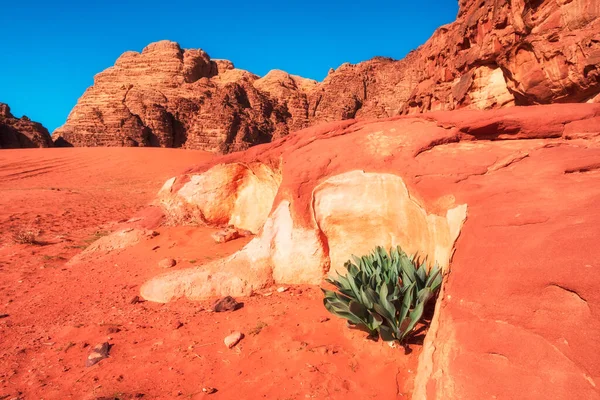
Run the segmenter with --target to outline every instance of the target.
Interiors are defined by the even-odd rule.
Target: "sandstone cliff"
[[[554,1],[460,0],[460,9],[456,22],[439,28],[425,44],[402,60],[377,58],[355,65],[345,64],[334,70],[320,83],[278,71],[272,71],[262,78],[235,68],[231,62],[211,59],[203,50],[182,50],[177,43],[164,41],[149,45],[141,53],[127,52],[120,57],[114,66],[97,75],[93,86],[87,90],[71,113],[65,125],[54,132],[60,141],[78,146],[152,146],[196,148],[224,152],[236,151],[283,136],[291,132],[320,122],[354,118],[373,118],[459,108],[483,109],[562,102],[600,102],[600,2],[593,0]]]
[[[0,102],[0,149],[7,148],[21,148],[48,147],[52,147],[52,140],[47,129],[39,123],[31,121],[28,117],[16,118],[11,114],[9,106]]]

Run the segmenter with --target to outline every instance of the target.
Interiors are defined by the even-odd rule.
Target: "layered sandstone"
[[[377,118],[440,110],[501,108],[519,105],[600,101],[600,3],[595,0],[554,1],[462,0],[456,22],[439,28],[425,44],[399,61],[380,57],[355,65],[343,64],[319,83],[279,71],[273,71],[261,78],[248,72],[236,69],[231,62],[211,59],[203,50],[183,50],[175,42],[152,43],[140,53],[128,52],[122,55],[114,66],[97,75],[94,83],[81,98],[64,126],[54,132],[60,143],[81,146],[152,146],[196,148],[224,152],[240,150],[255,144],[264,143],[317,123],[354,118]]]
[[[26,116],[19,118],[14,117],[11,113],[8,105],[0,102],[0,149],[17,148],[52,147],[52,140],[48,131],[39,123],[32,121]]]
[[[235,255],[197,267],[180,269],[154,277],[143,285],[140,292],[147,300],[165,302],[184,296],[196,300],[212,296],[245,295],[274,283],[319,283],[325,275],[336,271],[351,254],[363,254],[377,245],[390,246],[400,245],[409,252],[426,255],[443,266],[445,278],[433,321],[424,343],[413,399],[461,399],[502,398],[545,399],[600,398],[600,342],[589,339],[600,336],[600,321],[596,311],[600,305],[599,247],[597,243],[600,195],[600,104],[557,104],[488,111],[464,110],[397,117],[369,122],[353,120],[325,124],[303,130],[275,142],[211,160],[167,181],[155,202],[168,216],[189,216],[212,225],[231,225],[256,232],[257,236]],[[259,192],[264,194],[250,203],[247,196]]]
[[[82,146],[150,146],[195,148],[226,152],[244,149],[252,144],[269,142],[274,137],[286,135],[289,131],[288,124],[293,125],[293,118],[286,107],[273,101],[263,92],[255,88],[253,82],[259,78],[248,72],[235,69],[229,61],[211,60],[203,50],[184,50],[176,43],[165,41],[149,45],[141,53],[127,52],[118,59],[114,66],[97,75],[93,86],[87,90],[71,113],[65,125],[54,132],[59,144]]]

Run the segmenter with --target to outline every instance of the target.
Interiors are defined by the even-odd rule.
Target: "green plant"
[[[347,274],[326,280],[335,286],[339,292],[324,289],[324,304],[327,310],[337,316],[347,319],[351,326],[366,331],[372,336],[379,336],[386,341],[398,341],[404,344],[411,336],[417,323],[421,320],[428,301],[436,295],[442,283],[442,273],[437,263],[433,268],[429,269],[425,260],[421,263],[416,256],[410,257],[398,247],[387,252],[383,247],[377,247],[373,252],[360,258],[352,256],[353,260],[345,263]]]

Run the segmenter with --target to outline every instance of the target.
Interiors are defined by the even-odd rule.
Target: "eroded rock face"
[[[22,118],[16,118],[11,114],[9,106],[0,102],[0,149],[5,148],[23,148],[52,147],[52,140],[47,129],[39,123],[32,121],[24,115]]]
[[[400,245],[408,254],[418,254],[422,257],[427,256],[443,267],[448,265],[452,251],[466,215],[466,204],[449,209],[443,216],[428,213],[410,194],[402,179],[398,175],[367,173],[360,171],[351,171],[328,179],[315,188],[313,203],[316,223],[320,231],[327,239],[328,254],[331,266],[330,273],[345,273],[344,263],[354,254],[358,255],[367,254],[378,245],[388,249]],[[363,237],[361,241],[347,240],[356,237]]]
[[[271,101],[267,95],[254,87],[253,82],[259,78],[247,72],[234,69],[231,62],[212,60],[201,50],[183,50],[177,43],[163,41],[148,45],[141,53],[125,52],[116,62],[114,66],[96,75],[94,85],[87,90],[69,116],[65,125],[54,132],[60,143],[68,143],[78,146],[145,146],[182,147],[225,152],[240,150],[252,144],[268,142],[274,137],[288,134],[287,120],[290,116],[286,108]]]
[[[558,104],[487,111],[465,110],[399,117],[371,122],[343,121],[310,128],[269,144],[222,157],[190,169],[186,174],[172,179],[158,197],[161,204],[177,204],[178,198],[192,198],[186,183],[213,175],[215,167],[246,165],[280,166],[281,177],[271,208],[257,236],[233,256],[201,266],[156,276],[143,285],[140,292],[145,299],[165,302],[182,296],[200,300],[211,296],[244,295],[273,283],[318,283],[326,273],[333,272],[352,253],[362,253],[376,245],[400,245],[412,252],[418,252],[444,265],[445,282],[420,360],[413,397],[418,399],[515,398],[598,398],[600,342],[588,339],[600,336],[600,321],[594,311],[600,305],[598,264],[600,249],[597,245],[600,195],[600,104]],[[187,206],[207,209],[207,198],[187,202]],[[226,204],[223,213],[230,216],[240,211]],[[230,194],[235,197],[242,186],[234,185]],[[203,197],[200,186],[195,191]]]
[[[201,50],[183,50],[176,43],[165,41],[151,44],[140,53],[125,52],[111,68],[97,75],[94,83],[81,98],[64,126],[54,132],[60,143],[70,143],[77,146],[153,146],[194,148],[224,152],[236,151],[285,136],[290,132],[323,122],[355,118],[377,118],[439,110],[502,108],[517,105],[545,104],[557,102],[598,102],[600,90],[600,3],[595,0],[552,1],[462,0],[456,22],[439,28],[425,44],[399,61],[380,57],[355,65],[345,64],[334,70],[320,83],[274,70],[262,78],[235,68],[231,62],[211,59]]]
[[[233,163],[217,165],[200,175],[192,175],[187,182],[180,180],[176,183],[175,179],[168,180],[160,191],[157,204],[167,210],[170,224],[203,223],[219,226],[233,226],[254,233],[258,232],[263,226],[271,210],[272,204],[280,185],[281,179],[280,171],[261,163]]]

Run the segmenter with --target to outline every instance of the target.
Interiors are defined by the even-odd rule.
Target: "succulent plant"
[[[324,293],[324,304],[327,310],[335,315],[346,319],[351,326],[365,331],[374,336],[379,336],[386,341],[398,341],[404,344],[414,331],[415,326],[422,319],[425,307],[430,299],[436,295],[442,283],[442,273],[437,263],[429,270],[426,259],[421,262],[416,256],[409,257],[399,246],[395,249],[390,249],[389,254],[383,247],[378,247],[369,254],[361,257],[352,256],[352,260],[345,263],[347,274],[326,280],[336,287],[338,291],[322,289]]]

